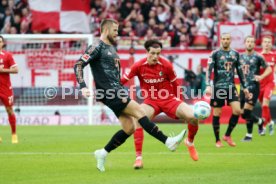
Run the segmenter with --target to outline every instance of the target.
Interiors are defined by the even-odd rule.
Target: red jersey
[[[10,82],[10,77],[9,73],[1,73],[0,71],[0,93],[5,95],[6,94],[10,94],[10,92],[12,91],[11,80]],[[0,52],[0,66],[4,66],[4,69],[8,69],[12,67],[17,65],[14,60],[11,54],[11,53],[5,51],[1,51],[3,52]]]
[[[276,61],[276,54],[272,52],[271,52],[267,54],[264,54],[262,51],[261,55],[265,58],[265,60],[270,67],[271,67],[272,71],[271,73],[262,80],[260,82],[261,87],[266,85],[267,84],[272,82],[272,83],[276,82],[274,80],[274,69]],[[263,74],[265,70],[266,69],[262,68],[261,67],[260,74]]]
[[[137,76],[140,82],[141,89],[145,91],[148,94],[142,93],[143,97],[147,99],[149,98],[152,100],[164,99],[167,94],[167,98],[170,97],[174,97],[178,95],[176,93],[178,84],[177,83],[177,77],[175,72],[174,72],[172,64],[166,59],[162,57],[159,57],[157,64],[153,65],[149,65],[147,61],[147,58],[144,58],[135,63],[132,66],[129,73],[128,74],[124,74],[121,80],[122,85],[123,84],[127,82],[127,81],[135,76]],[[181,95],[180,98],[182,98]]]

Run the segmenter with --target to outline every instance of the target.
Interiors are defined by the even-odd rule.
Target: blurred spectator
[[[223,6],[227,8],[228,10],[229,8],[229,14],[230,22],[236,23],[240,23],[245,21],[244,16],[245,15],[246,15],[250,18],[252,18],[252,17],[248,11],[246,10],[245,5],[244,7],[241,3],[241,0],[236,0],[236,4],[230,4],[225,1],[227,0],[223,0]]]
[[[212,36],[211,35],[211,30],[213,26],[214,22],[210,17],[209,19],[209,14],[208,9],[206,9],[203,11],[202,18],[198,19],[196,22],[197,35],[204,35],[208,37]]]
[[[137,17],[137,22],[135,26],[135,35],[139,37],[143,37],[146,33],[148,26],[144,21],[144,18],[142,14],[139,14]]]

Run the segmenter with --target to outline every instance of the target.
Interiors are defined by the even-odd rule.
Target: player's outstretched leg
[[[123,111],[126,114],[135,117],[137,120],[138,118],[138,123],[142,126],[145,131],[158,140],[165,144],[168,149],[172,151],[175,151],[179,145],[183,140],[186,133],[186,130],[181,131],[177,136],[173,137],[169,137],[167,136],[160,130],[159,129],[157,125],[150,121],[148,117],[146,116],[144,111],[138,103],[132,100],[131,100],[128,105]]]

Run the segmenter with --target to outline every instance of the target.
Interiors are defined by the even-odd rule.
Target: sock
[[[166,135],[165,136],[161,130],[160,132],[158,126],[153,123],[149,120],[147,116],[143,116],[145,117],[140,118],[138,121],[145,131],[150,134],[150,135],[154,137],[165,144],[166,141],[168,137]]]
[[[199,126],[198,125],[194,125],[190,123],[188,123],[188,140],[191,144],[192,142],[193,144],[194,138],[198,130]]]
[[[131,135],[126,134],[123,130],[119,130],[118,132],[114,134],[110,141],[108,143],[104,148],[108,153],[115,149],[125,142],[125,140]]]
[[[242,114],[242,118],[248,121],[252,121],[254,124],[254,122],[258,122],[259,121],[259,117],[255,115],[252,111],[253,110],[245,109],[244,108],[244,113]]]
[[[13,115],[9,115],[8,117],[11,129],[12,134],[16,134],[16,118],[15,114],[11,114]]]
[[[135,132],[134,133],[134,140],[136,155],[136,157],[141,157],[142,155],[142,149],[144,137],[143,130],[142,128],[137,128]]]
[[[216,142],[220,140],[219,136],[220,130],[220,121],[219,123],[220,117],[218,116],[213,116],[213,122],[212,123],[215,136],[216,140]]]
[[[253,122],[252,121],[248,121],[246,122],[247,132],[248,134],[252,134],[253,130]]]
[[[263,106],[262,109],[262,115],[265,120],[264,125],[263,124],[264,128],[271,120],[271,116],[269,106]]]
[[[225,134],[225,136],[230,136],[233,130],[237,124],[238,123],[239,115],[236,115],[232,114],[231,119],[230,117],[229,124],[227,130]]]

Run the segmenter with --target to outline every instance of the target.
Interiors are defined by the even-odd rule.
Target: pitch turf
[[[262,183],[271,184],[276,182],[276,141],[275,136],[269,136],[261,137],[255,134],[253,142],[247,143],[240,142],[245,130],[245,125],[239,125],[235,130],[233,134],[233,139],[237,142],[237,147],[233,148],[226,145],[222,149],[215,148],[212,127],[209,125],[201,125],[195,142],[199,153],[199,161],[195,162],[191,160],[183,143],[177,152],[169,152],[165,146],[149,136],[145,134],[144,151],[144,170],[135,170],[132,168],[134,157],[133,139],[132,137],[122,146],[108,156],[107,160],[105,173],[100,173],[95,167],[95,159],[91,155],[92,151],[102,147],[109,139],[114,132],[119,129],[119,126],[19,126],[18,129],[20,143],[17,145],[12,145],[10,141],[10,128],[6,126],[0,126],[0,133],[3,141],[0,145],[0,184],[7,184],[117,184],[155,184],[174,184],[221,183],[225,184],[242,183]],[[172,125],[166,124],[159,127],[167,133],[174,132],[178,133],[182,129],[183,125]],[[226,129],[226,125],[221,127],[223,133]]]

